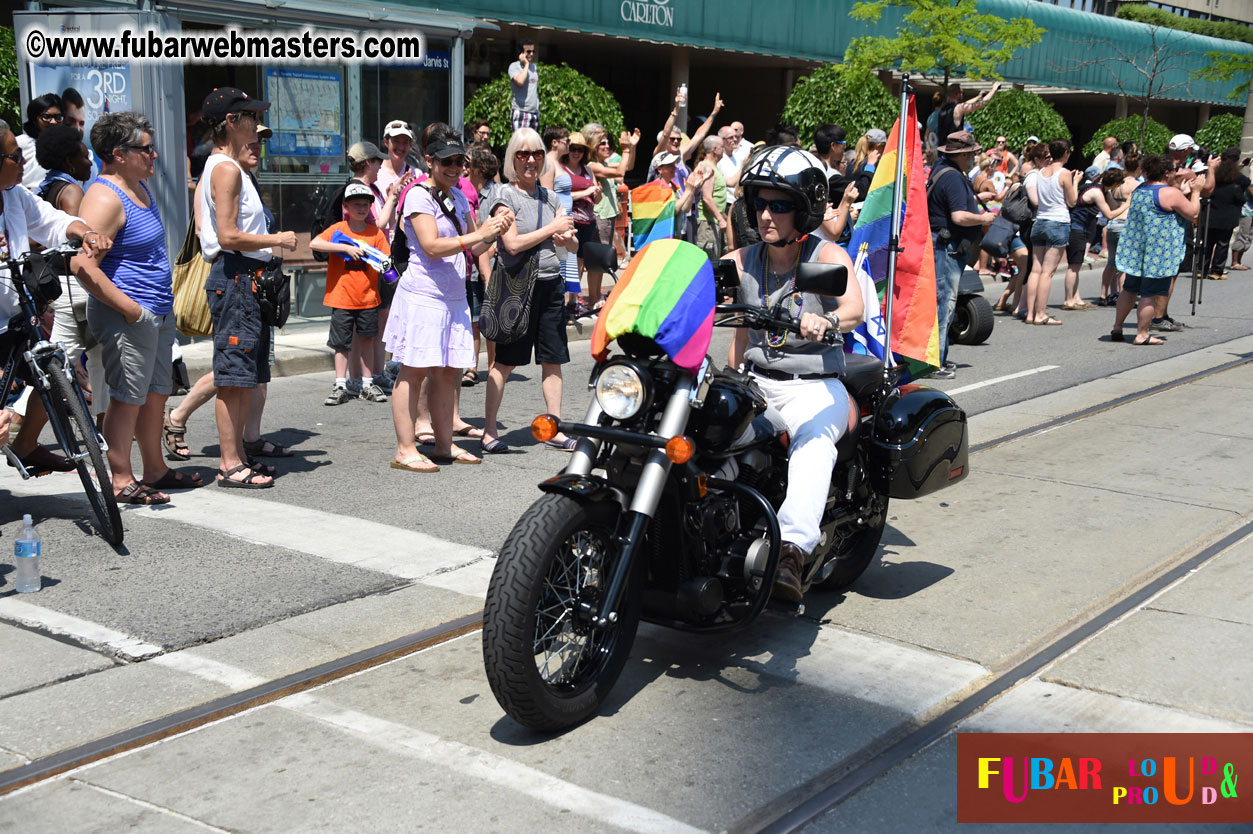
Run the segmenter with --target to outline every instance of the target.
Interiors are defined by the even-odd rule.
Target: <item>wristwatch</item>
[[[839,332],[841,323],[839,317],[834,313],[826,314],[825,318],[832,324],[832,326],[837,333]]]

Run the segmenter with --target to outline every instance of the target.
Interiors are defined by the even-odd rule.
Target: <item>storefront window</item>
[[[422,66],[408,65],[362,65],[362,137],[381,145],[382,128],[391,120],[402,119],[410,123],[418,134],[430,122],[447,120],[449,111],[451,45],[449,40],[427,37],[427,59]]]

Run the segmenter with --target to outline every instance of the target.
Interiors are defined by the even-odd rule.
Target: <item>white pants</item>
[[[781,381],[754,375],[755,380],[771,407],[777,410],[787,425],[790,436],[787,496],[778,514],[782,539],[811,553],[821,540],[820,524],[836,459],[836,443],[847,430],[849,418],[849,395],[839,378]]]
[[[54,320],[50,341],[64,345],[69,363],[76,366],[84,350],[79,334],[79,327],[72,307],[76,302],[85,321],[85,302],[89,295],[74,277],[61,276],[62,294],[53,304]],[[93,416],[103,414],[108,404],[109,398],[100,345],[98,344],[86,351],[88,359],[87,364],[88,377],[92,393],[90,408]]]

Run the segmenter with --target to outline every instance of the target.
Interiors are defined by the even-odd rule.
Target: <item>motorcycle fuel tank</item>
[[[766,401],[744,375],[727,372],[717,372],[706,396],[703,407],[693,411],[689,421],[689,431],[702,453],[720,454],[729,451],[732,445],[747,429],[752,420],[766,410]]]
[[[966,415],[949,396],[938,390],[910,384],[901,386],[889,393],[877,411],[873,422],[870,447],[871,477],[877,491],[892,498],[911,499],[923,496],[963,479],[968,471],[968,441]]]

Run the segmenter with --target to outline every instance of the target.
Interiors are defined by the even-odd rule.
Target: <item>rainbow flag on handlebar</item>
[[[599,362],[607,357],[609,344],[621,335],[631,333],[652,339],[663,349],[675,364],[694,372],[700,367],[711,342],[716,301],[715,281],[712,265],[702,249],[683,240],[658,240],[637,252],[616,284],[598,317],[592,334],[591,353]]]
[[[914,97],[910,96],[906,113],[904,181],[899,186],[906,189],[902,209],[901,248],[896,261],[891,342],[894,358],[906,364],[912,378],[918,379],[939,367],[939,336],[935,268],[926,194],[926,179]],[[902,127],[898,117],[878,165],[848,247],[856,263],[858,273],[871,276],[879,304],[866,297],[866,322],[844,342],[847,352],[876,353],[872,345],[877,335],[880,357],[883,351],[883,302],[887,287],[889,248],[895,179]]]
[[[630,190],[632,235],[634,240],[634,248],[637,252],[653,241],[674,238],[676,199],[673,190],[663,181],[659,179]]]

